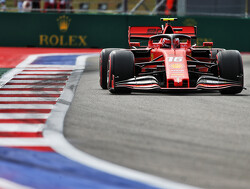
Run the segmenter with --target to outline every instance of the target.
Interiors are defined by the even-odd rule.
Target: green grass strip
[[[12,68],[0,68],[0,77],[3,77],[1,76]]]

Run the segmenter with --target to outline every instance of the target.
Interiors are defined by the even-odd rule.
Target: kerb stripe
[[[44,83],[46,82],[42,83],[41,82],[39,83],[12,83],[10,82],[5,85],[65,85],[65,83]]]
[[[60,94],[0,94],[0,97],[60,97]]]
[[[65,81],[69,79],[67,78],[12,78],[12,80],[52,80]]]
[[[0,113],[50,113],[51,111],[51,109],[0,109]]]
[[[0,104],[56,104],[56,101],[0,101]]]
[[[47,74],[27,74],[21,73],[16,75],[23,76],[69,76],[72,74],[51,74],[53,73]]]
[[[54,152],[54,151],[51,147],[45,146],[43,146],[39,147],[41,146],[36,147],[32,146],[10,146],[8,147],[23,149],[32,150],[46,152]]]
[[[42,132],[0,132],[0,137],[32,137],[30,138],[35,137],[43,137]]]
[[[0,91],[63,91],[63,88],[0,88]]]
[[[6,123],[6,124],[10,123],[14,123],[18,124],[18,123],[22,124],[25,123],[34,124],[38,124],[45,123],[46,121],[46,119],[0,119],[0,123]]]
[[[59,72],[72,72],[72,70],[57,70],[59,69],[53,70],[39,70],[35,69],[33,70],[23,70],[23,72],[34,72],[32,71],[37,72],[56,72],[54,71]]]

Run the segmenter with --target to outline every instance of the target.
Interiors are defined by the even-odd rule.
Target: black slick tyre
[[[115,50],[119,50],[116,48],[106,48],[108,49],[103,49],[100,54],[99,63],[99,77],[100,77],[99,81],[100,85],[102,88],[103,89],[107,89],[107,69],[109,57],[110,53]]]
[[[221,94],[235,94],[240,93],[243,89],[244,78],[243,71],[243,65],[241,56],[238,50],[225,50],[223,51],[222,51],[217,54],[218,59],[218,68],[219,76],[222,78],[227,79],[238,82],[241,86],[227,88],[220,90]]]
[[[131,89],[127,88],[117,88],[114,86],[112,87],[113,78],[114,80],[115,78],[115,82],[126,80],[134,77],[134,56],[132,52],[131,51],[119,50],[114,50],[110,55],[110,57],[108,69],[109,79],[108,88],[111,93],[130,93],[131,91]]]
[[[213,59],[217,59],[217,54],[220,52],[225,50],[226,49],[218,48],[212,48],[211,52],[210,50],[212,60]]]

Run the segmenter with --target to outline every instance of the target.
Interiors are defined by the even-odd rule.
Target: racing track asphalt
[[[98,57],[88,59],[86,70],[82,76],[72,104],[66,116],[64,133],[68,141],[80,150],[105,160],[127,167],[182,183],[205,188],[222,189],[249,189],[250,184],[250,81],[250,55],[243,55],[245,78],[245,87],[249,88],[237,96],[223,96],[216,92],[205,93],[173,94],[141,93],[133,93],[129,95],[111,95],[108,91],[99,89]]]

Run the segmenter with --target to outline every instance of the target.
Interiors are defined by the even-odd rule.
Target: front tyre
[[[220,90],[221,94],[235,94],[240,93],[243,89],[244,78],[243,71],[243,65],[241,56],[238,50],[225,50],[223,51],[222,51],[217,54],[218,59],[218,68],[219,76],[225,79],[228,79],[234,81],[239,82],[241,86],[233,87],[228,88]]]
[[[132,52],[131,51],[119,50],[115,50],[117,51],[112,51],[112,53],[110,55],[108,70],[109,77],[108,88],[111,93],[130,93],[131,91],[131,89],[127,88],[116,88],[114,84],[114,82],[116,82],[126,80],[134,77],[134,56]]]
[[[109,57],[110,53],[115,50],[119,50],[116,48],[106,48],[108,49],[103,49],[100,54],[99,63],[99,67],[100,85],[102,88],[103,89],[107,89],[107,69]]]

